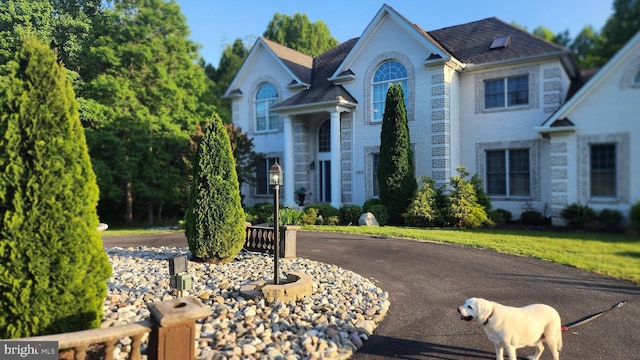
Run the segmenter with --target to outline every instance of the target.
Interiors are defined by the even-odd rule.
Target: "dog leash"
[[[613,305],[608,309],[591,314],[579,319],[564,325],[561,327],[562,331],[567,331],[571,328],[581,325],[591,321],[604,314],[610,311],[621,307],[625,305],[630,300],[623,300]]]

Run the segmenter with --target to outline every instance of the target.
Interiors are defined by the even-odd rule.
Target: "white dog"
[[[555,360],[559,360],[559,353],[562,349],[561,319],[557,311],[553,308],[544,304],[534,304],[519,308],[507,306],[480,298],[469,298],[463,305],[457,308],[462,320],[470,321],[475,320],[481,325],[487,336],[495,345],[496,360],[503,360],[503,353],[506,349],[509,360],[517,360],[516,349],[529,346],[537,348],[535,355],[529,357],[530,360],[539,360],[544,349],[543,342],[546,343]]]

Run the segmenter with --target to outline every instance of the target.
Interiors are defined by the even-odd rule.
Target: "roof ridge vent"
[[[507,48],[509,45],[511,41],[511,36],[508,35],[506,36],[499,37],[494,39],[490,47],[490,50],[503,48]]]

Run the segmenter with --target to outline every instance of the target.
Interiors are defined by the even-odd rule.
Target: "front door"
[[[325,120],[321,125],[318,131],[318,169],[317,173],[318,179],[318,200],[321,202],[331,202],[331,163],[330,158],[331,158],[330,127],[330,120]]]

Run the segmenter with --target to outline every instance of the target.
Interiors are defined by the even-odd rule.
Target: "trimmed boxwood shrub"
[[[382,202],[377,198],[373,198],[366,200],[362,206],[362,210],[364,212],[362,213],[371,212],[371,208],[372,206],[382,204]]]
[[[348,225],[358,225],[359,219],[363,212],[362,208],[358,205],[344,205],[339,210],[339,219],[341,224]]]
[[[382,204],[372,205],[369,211],[370,212],[374,215],[380,226],[383,226],[388,224],[388,212],[387,207]]]
[[[561,218],[563,218],[568,226],[575,229],[580,229],[591,228],[595,222],[596,218],[596,212],[591,208],[587,205],[582,205],[578,203],[574,203],[569,205],[562,210],[560,214]]]
[[[547,221],[543,215],[539,211],[533,210],[527,210],[523,212],[522,211],[520,218],[520,220],[521,224],[526,225],[544,225],[548,222]]]
[[[339,217],[339,210],[335,208],[329,204],[323,203],[316,203],[318,204],[314,204],[310,205],[304,207],[305,211],[308,209],[313,208],[317,210],[318,215],[323,217],[325,220],[330,217],[333,216]]]
[[[56,60],[55,54],[48,46],[33,38],[26,38],[12,60],[1,69],[0,96],[0,176],[0,338],[5,339],[69,332],[97,327],[103,315],[103,304],[107,289],[107,282],[111,275],[111,268],[97,229],[99,222],[96,209],[99,195],[96,177],[91,164],[74,92],[63,67]]]
[[[605,208],[600,211],[597,216],[598,225],[601,230],[608,231],[618,231],[623,220],[623,215],[620,211],[616,210],[608,209]]]

